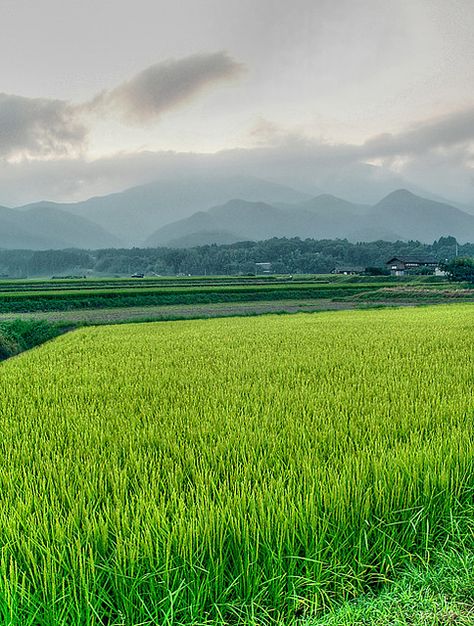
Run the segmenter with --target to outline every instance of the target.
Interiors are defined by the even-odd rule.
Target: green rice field
[[[308,624],[336,604],[382,586],[409,566],[427,562],[435,549],[471,542],[474,497],[474,307],[467,304],[410,309],[368,310],[106,326],[81,328],[0,364],[0,625],[22,626],[267,625]]]

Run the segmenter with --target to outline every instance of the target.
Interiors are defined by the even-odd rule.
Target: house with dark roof
[[[393,257],[385,263],[390,271],[391,275],[398,276],[403,276],[407,271],[420,268],[425,267],[435,272],[439,265],[439,262],[433,259],[424,259],[408,257]]]

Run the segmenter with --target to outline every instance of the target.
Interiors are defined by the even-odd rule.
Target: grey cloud
[[[381,134],[366,141],[361,151],[369,155],[380,156],[419,154],[440,148],[447,148],[461,144],[467,144],[474,139],[474,107],[470,107],[438,118],[422,122],[396,134]]]
[[[303,187],[311,181],[327,191],[350,196],[355,200],[373,201],[377,197],[371,195],[370,189],[397,185],[402,186],[404,180],[414,181],[413,186],[423,186],[449,198],[472,203],[474,196],[474,107],[470,106],[440,117],[426,120],[413,124],[397,133],[377,135],[360,144],[336,143],[330,144],[301,133],[287,132],[264,120],[260,120],[250,133],[251,138],[258,141],[258,146],[246,156],[246,162],[258,163],[258,171],[276,177],[284,182]],[[371,162],[378,162],[378,167],[371,166]],[[367,192],[361,190],[360,180]],[[291,174],[291,181],[285,173]]]
[[[18,162],[4,162],[0,168],[0,205],[13,206],[24,204],[42,199],[57,201],[69,201],[80,200],[97,195],[102,195],[152,181],[158,178],[176,177],[212,167],[216,160],[212,155],[203,155],[194,153],[154,152],[143,151],[132,153],[120,153],[92,160],[83,157],[73,158],[41,159]]]
[[[421,121],[397,133],[384,133],[371,137],[362,144],[327,143],[300,133],[284,130],[266,119],[259,119],[256,125],[250,132],[250,137],[256,140],[259,148],[272,149],[280,146],[288,152],[294,150],[299,154],[306,153],[310,159],[325,162],[347,162],[365,159],[404,156],[427,154],[438,150],[447,151],[455,151],[458,156],[463,153],[467,153],[467,148],[474,140],[474,107],[472,106],[440,117]]]
[[[1,93],[0,98],[0,159],[18,155],[27,156],[41,156],[45,157],[75,153],[83,146],[87,135],[87,128],[79,121],[75,108],[62,100],[35,99]]]
[[[396,188],[407,187],[422,194],[427,191],[474,207],[473,164],[466,159],[466,152],[460,148],[444,153],[430,153],[415,155],[401,168],[394,168],[389,161],[379,166],[370,165],[352,146],[334,146],[298,141],[288,144],[262,148],[231,150],[211,154],[164,152],[143,152],[118,154],[90,161],[85,158],[30,161],[6,164],[0,170],[0,203],[12,206],[43,199],[62,201],[81,200],[94,195],[102,195],[159,179],[179,179],[209,174],[237,176],[242,175],[255,176],[294,187],[313,194],[323,191],[361,202],[374,202]]]
[[[474,207],[473,151],[469,141],[474,135],[470,120],[471,108],[442,118],[419,124],[397,134],[373,138],[360,145],[342,143],[330,144],[295,133],[287,133],[262,120],[252,132],[254,137],[267,141],[265,146],[261,142],[254,148],[227,150],[212,154],[165,152],[143,152],[115,154],[92,161],[83,158],[34,161],[6,164],[0,170],[0,203],[13,205],[44,198],[54,200],[79,200],[94,195],[108,193],[161,178],[184,177],[202,172],[229,175],[251,175],[286,184],[314,194],[318,189],[344,196],[355,201],[373,202],[397,187],[408,186],[423,188],[451,200],[468,203]],[[370,165],[377,159],[379,166]]]
[[[57,157],[77,155],[85,145],[93,122],[90,118],[91,113],[105,117],[116,112],[126,121],[138,124],[143,124],[153,121],[162,113],[186,102],[215,83],[237,76],[243,67],[222,51],[210,54],[199,54],[155,64],[114,89],[102,92],[90,102],[83,104],[72,104],[65,101],[39,98],[30,98],[14,95],[0,94],[0,159]]]
[[[152,122],[164,112],[186,102],[213,84],[237,77],[244,67],[235,61],[225,51],[208,54],[197,54],[176,60],[169,60],[155,64],[141,72],[128,81],[111,90],[102,92],[87,105],[93,111],[102,113],[115,110],[127,123],[142,124]]]

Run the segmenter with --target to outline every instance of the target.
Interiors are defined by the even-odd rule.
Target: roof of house
[[[405,257],[395,256],[387,261],[386,263],[389,264],[395,261],[399,261],[403,263],[431,264],[438,263],[438,261],[437,260],[433,258],[429,259],[422,259],[414,257]]]

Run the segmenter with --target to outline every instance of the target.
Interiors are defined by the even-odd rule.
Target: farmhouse
[[[331,269],[331,274],[354,275],[359,275],[364,273],[365,272],[365,268],[358,266],[342,266],[340,267],[335,267],[332,271]]]
[[[393,257],[385,263],[393,276],[403,276],[407,270],[411,270],[419,268],[425,267],[434,271],[438,268],[439,262],[432,259],[423,259],[407,257]]]

